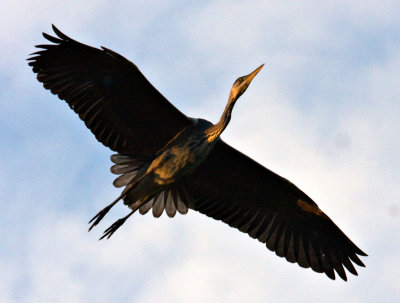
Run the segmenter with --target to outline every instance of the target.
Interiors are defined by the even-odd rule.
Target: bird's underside
[[[260,241],[279,256],[302,267],[311,267],[314,271],[324,273],[331,279],[335,279],[335,271],[343,280],[347,280],[345,269],[357,276],[353,263],[364,266],[358,255],[366,256],[309,197],[292,183],[257,163],[221,140],[216,139],[208,152],[195,168],[186,170],[169,184],[164,183],[158,187],[154,187],[157,182],[156,160],[162,158],[163,170],[175,161],[161,157],[161,152],[170,143],[171,151],[175,144],[176,136],[185,129],[196,128],[194,121],[183,114],[170,103],[155,89],[134,64],[118,54],[106,48],[97,49],[78,42],[66,36],[53,26],[56,37],[43,34],[51,43],[37,46],[40,50],[29,58],[29,64],[44,87],[63,100],[75,111],[100,142],[118,153],[111,158],[114,164],[110,171],[120,175],[114,182],[115,186],[125,188],[117,200],[122,199],[134,212],[137,208],[142,215],[151,210],[155,217],[159,217],[164,210],[171,218],[178,212],[185,215],[189,208],[226,223]],[[105,232],[104,236],[110,236],[122,224],[120,219]],[[108,209],[92,218],[94,225],[98,224]],[[247,76],[238,79],[232,88],[231,94],[240,79],[245,80]],[[208,134],[215,134],[213,129]]]

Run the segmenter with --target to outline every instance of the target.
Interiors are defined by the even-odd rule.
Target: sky
[[[265,1],[6,1],[0,2],[0,106],[0,294],[1,302],[353,302],[398,302],[400,295],[400,240],[399,134],[400,124],[400,1],[394,1]],[[128,211],[123,205],[118,206],[91,232],[87,233],[89,219],[120,194],[112,185],[113,175],[109,172],[111,151],[99,143],[67,105],[42,87],[24,60],[44,41],[41,32],[51,33],[51,23],[74,39],[96,47],[105,46],[123,55],[135,63],[158,90],[188,116],[205,118],[215,123],[224,109],[231,85],[237,77],[247,74],[264,62],[264,67],[235,106],[230,124],[222,136],[225,141],[265,166],[290,180],[307,193],[368,256],[362,259],[367,268],[357,268],[359,276],[349,276],[348,282],[330,280],[325,276],[289,263],[246,235],[194,211],[172,218],[135,215],[108,241],[97,241],[104,229]]]

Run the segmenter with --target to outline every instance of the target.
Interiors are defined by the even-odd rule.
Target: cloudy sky
[[[397,302],[400,295],[400,242],[399,132],[400,126],[400,1],[300,1],[200,1],[12,1],[1,1],[0,36],[0,152],[0,302],[350,302]],[[174,219],[135,215],[108,241],[97,240],[105,228],[128,211],[122,206],[116,207],[97,228],[88,234],[88,220],[120,193],[112,185],[113,177],[109,171],[111,151],[99,144],[68,106],[46,91],[35,79],[25,60],[36,44],[45,42],[40,32],[51,32],[52,22],[71,37],[94,46],[103,45],[122,54],[134,62],[157,88],[183,112],[193,117],[203,117],[215,122],[219,119],[233,81],[263,63],[264,68],[235,107],[231,123],[223,135],[225,141],[296,184],[317,202],[321,207],[369,257],[363,259],[366,268],[358,268],[359,277],[350,276],[348,282],[330,280],[325,276],[286,262],[246,235],[192,211],[185,216],[178,215]]]

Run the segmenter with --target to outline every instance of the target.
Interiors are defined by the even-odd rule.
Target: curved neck
[[[216,140],[224,130],[227,126],[230,121],[231,117],[232,110],[235,104],[236,100],[237,99],[230,96],[228,102],[222,115],[219,122],[208,129],[205,131],[207,138],[208,142],[212,142]]]

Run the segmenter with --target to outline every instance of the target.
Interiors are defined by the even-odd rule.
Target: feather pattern
[[[189,206],[198,211],[232,226],[266,244],[267,248],[275,252],[278,256],[286,258],[291,263],[296,263],[305,268],[311,267],[315,272],[325,273],[330,279],[335,279],[335,273],[344,280],[348,280],[344,268],[351,273],[358,275],[351,261],[360,266],[365,266],[356,255],[367,255],[357,247],[310,198],[289,181],[268,170],[223,142],[219,141],[209,156],[184,183],[187,194],[191,196],[192,200]]]
[[[53,26],[56,37],[43,33],[43,36],[52,44],[43,44],[35,46],[40,49],[29,58],[29,64],[37,75],[37,79],[42,82],[44,87],[63,100],[76,112],[94,134],[99,141],[113,150],[123,154],[134,154],[151,155],[155,153],[181,130],[193,123],[190,119],[183,114],[164,98],[148,81],[134,64],[122,56],[104,47],[99,49],[77,42],[66,35]],[[162,132],[158,131],[162,127]]]
[[[172,189],[168,189],[161,192],[151,199],[145,204],[140,208],[140,213],[144,215],[151,209],[153,209],[153,213],[154,217],[160,217],[165,210],[166,214],[171,218],[174,217],[177,212],[181,214],[186,214],[188,211],[188,207],[187,205],[188,201],[184,199],[182,194],[180,194],[181,190],[180,188],[177,189],[173,188]]]

